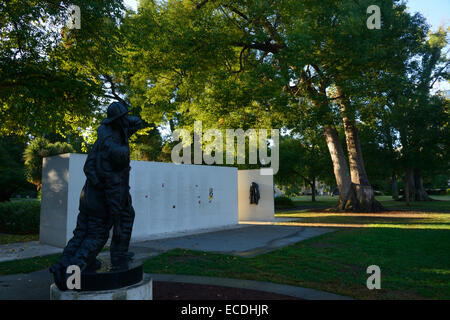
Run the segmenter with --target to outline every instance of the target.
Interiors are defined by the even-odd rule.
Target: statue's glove
[[[139,130],[139,129],[143,127],[143,124],[141,119],[137,117],[133,116],[128,116],[129,126],[128,131],[128,135],[129,137]]]

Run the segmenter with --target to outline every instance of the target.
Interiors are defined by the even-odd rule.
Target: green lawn
[[[3,262],[0,262],[0,275],[6,275],[24,273],[29,273],[47,268],[57,262],[61,254],[56,254],[52,255],[44,256],[32,258],[19,260],[15,260]]]
[[[336,205],[338,200],[338,197],[324,196],[318,196],[317,195],[315,203],[311,201],[311,196],[300,196],[302,197],[297,197],[291,198],[296,206],[304,206],[313,208],[326,208],[331,207]]]
[[[343,229],[308,240],[252,258],[244,258],[226,255],[176,249],[147,260],[143,266],[146,273],[172,273],[268,281],[313,288],[362,299],[450,299],[450,233],[446,230],[425,230],[372,228],[370,229]],[[375,264],[381,268],[381,290],[367,290],[366,285],[366,267]]]
[[[0,245],[18,242],[22,242],[35,241],[39,239],[39,235],[37,234],[24,235],[4,234],[0,233]]]
[[[376,197],[380,202],[385,207],[390,210],[406,210],[419,211],[442,212],[450,212],[450,195],[445,195],[443,196],[430,196],[434,201],[420,202],[412,202],[410,206],[406,206],[405,202],[401,201],[396,201],[392,200],[392,197],[388,196],[380,196]]]

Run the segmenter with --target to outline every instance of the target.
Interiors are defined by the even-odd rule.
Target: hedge
[[[295,207],[295,205],[293,201],[288,197],[284,196],[279,196],[274,199],[275,204],[275,208],[279,209]]]
[[[36,200],[22,200],[18,201],[9,201],[0,203],[0,233],[15,234],[34,234],[39,233],[40,211],[40,202]]]

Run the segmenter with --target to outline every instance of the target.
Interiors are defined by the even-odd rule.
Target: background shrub
[[[295,207],[295,205],[293,201],[288,197],[284,196],[279,196],[281,197],[276,197],[274,200],[276,209],[288,208]]]
[[[21,201],[1,202],[0,205],[0,233],[15,234],[35,234],[39,233],[40,211],[40,202],[36,200],[19,200]]]
[[[64,142],[58,142],[52,143],[42,137],[38,137],[31,141],[25,149],[23,156],[25,167],[25,172],[28,182],[36,185],[38,192],[41,188],[42,181],[42,158],[52,156],[65,153],[70,153],[75,152],[75,148],[68,143]]]

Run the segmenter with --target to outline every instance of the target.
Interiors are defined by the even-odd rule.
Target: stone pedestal
[[[109,257],[98,257],[97,262],[81,273],[80,282],[81,290],[61,290],[53,283],[50,288],[50,299],[53,300],[152,300],[152,281],[149,276],[143,274],[142,262],[131,259],[127,259],[116,261],[112,263]]]
[[[50,288],[50,300],[152,300],[152,280],[149,275],[144,275],[142,280],[138,283],[129,286],[111,290],[89,291],[78,291],[72,290],[62,291],[57,288],[55,284],[52,284]]]

